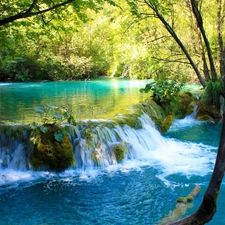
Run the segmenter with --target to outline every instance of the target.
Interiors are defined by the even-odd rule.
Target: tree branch
[[[179,38],[174,30],[165,19],[162,14],[158,11],[157,5],[146,0],[143,1],[153,10],[156,15],[157,18],[161,21],[165,28],[170,34],[179,46],[187,58],[195,72],[202,86],[205,87],[206,85],[206,84],[201,75],[201,74],[196,65],[192,59],[189,53]]]
[[[176,63],[174,62],[179,63],[190,65],[190,63],[188,62],[182,61],[185,60],[181,58],[181,59],[172,60],[160,58],[154,57],[151,58],[159,61],[164,61],[166,63]]]
[[[56,9],[66,5],[76,0],[68,0],[59,4],[57,4],[53,6],[43,10],[35,12],[32,12],[32,11],[37,4],[38,0],[34,0],[26,12],[23,13],[23,12],[17,14],[0,20],[0,26],[2,26],[8,24],[8,23],[16,21],[16,20],[30,17],[45,13]]]
[[[204,29],[202,17],[200,12],[198,8],[198,6],[196,0],[191,0],[192,10],[194,15],[197,22],[197,24],[200,30],[206,47],[209,61],[210,65],[211,72],[212,76],[212,80],[215,81],[217,78],[217,74],[215,66],[212,55],[212,53],[211,49],[210,44],[206,35],[206,33]]]
[[[33,9],[36,5],[38,1],[39,0],[34,0],[32,4],[31,4],[29,8],[26,12],[28,14],[30,14],[31,13]]]

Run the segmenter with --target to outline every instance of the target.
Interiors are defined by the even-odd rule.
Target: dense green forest
[[[1,41],[0,56],[0,80],[22,81],[37,80],[67,80],[86,79],[102,75],[111,76],[118,76],[143,79],[150,78],[173,78],[180,81],[195,82],[199,81],[192,66],[180,47],[159,19],[154,8],[158,10],[170,26],[174,30],[192,58],[200,73],[204,73],[209,59],[204,60],[207,50],[192,11],[190,1],[120,1],[116,2],[110,1],[67,1],[65,5],[53,10],[54,5],[65,1],[33,1],[37,5],[32,9],[33,15],[5,22],[6,19],[23,12],[28,12],[31,6],[32,1],[22,0],[24,1],[0,1],[0,37]],[[219,13],[223,13],[223,7],[218,12],[217,2],[199,1],[199,9],[204,20],[204,28],[211,46],[213,59],[218,73],[220,75],[220,51],[218,19]],[[52,7],[53,9],[39,14],[42,10]]]

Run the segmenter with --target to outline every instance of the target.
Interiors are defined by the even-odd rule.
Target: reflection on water
[[[122,111],[127,110],[130,106],[138,103],[148,96],[148,94],[140,94],[139,89],[145,86],[148,81],[111,79],[103,79],[99,80],[93,80],[85,82],[84,81],[62,82],[40,82],[18,83],[0,83],[0,122],[17,123],[27,123],[41,118],[35,114],[33,108],[37,106],[48,104],[50,103],[57,106],[63,106],[73,111],[74,116],[76,120],[99,118],[108,118],[113,117]]]

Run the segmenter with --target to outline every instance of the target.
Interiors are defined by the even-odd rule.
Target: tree
[[[202,1],[194,0],[190,0],[179,2],[171,0],[170,1],[150,0],[145,0],[133,1],[127,0],[132,12],[139,18],[150,18],[159,20],[163,26],[180,48],[192,67],[203,87],[205,87],[208,81],[211,81],[211,83],[218,82],[218,76],[215,64],[216,59],[219,55],[220,69],[220,82],[224,84],[225,70],[224,72],[225,50],[223,40],[222,29],[224,21],[223,10],[224,2],[217,0],[217,20],[218,44],[219,54],[213,57],[211,45],[206,33],[205,26],[201,11]],[[206,191],[201,205],[195,213],[188,217],[176,222],[170,224],[174,225],[199,225],[204,224],[211,220],[216,211],[216,203],[221,183],[224,175],[225,165],[225,121],[224,119],[221,133],[220,142],[215,165],[211,180]],[[205,50],[200,49],[201,57],[203,61],[202,65],[207,76],[203,76],[195,61],[187,48],[178,35],[173,19],[175,14],[178,18],[180,12],[176,11],[176,6],[185,6],[181,4],[186,4],[191,12],[197,27],[197,37],[201,48],[203,46]],[[220,95],[224,93],[224,86],[223,89],[219,94]]]
[[[31,3],[27,1],[17,1],[16,3],[12,2],[11,3],[7,2],[6,3],[2,2],[0,4],[2,14],[2,18],[0,20],[0,26],[13,22],[17,20],[26,18],[46,13],[53,10],[57,9],[71,3],[76,1],[72,0],[62,1],[63,2],[56,1],[52,4],[51,0],[46,2],[44,1],[33,0]]]
[[[97,52],[92,51],[85,45],[88,35],[87,30],[84,29],[91,23],[90,12],[95,15],[103,6],[107,2],[109,8],[115,3],[111,0],[107,1],[100,0],[86,1],[82,0],[66,1],[43,1],[39,0],[30,5],[29,1],[16,1],[9,3],[0,2],[0,11],[2,11],[0,19],[6,26],[0,26],[0,40],[4,45],[0,50],[0,80],[4,80],[8,79],[16,81],[41,80],[57,80],[62,79],[66,80],[77,79],[83,79],[94,76],[100,72],[107,63],[103,53],[104,49],[100,42],[93,46]],[[25,15],[29,17],[20,18],[22,12],[28,12],[28,7],[30,13]],[[103,36],[99,34],[99,38],[106,42]],[[96,43],[96,35],[92,42]],[[105,34],[108,34],[106,29]],[[84,51],[85,47],[88,50]]]
[[[27,0],[20,1],[18,0],[16,2],[14,1],[6,1],[8,2],[1,1],[0,4],[0,13],[1,11],[0,26],[2,26],[11,23],[17,20],[44,14],[60,9],[64,8],[66,6],[70,5],[74,7],[75,11],[79,14],[83,9],[90,8],[96,10],[97,10],[101,7],[99,6],[105,2],[102,0],[95,1],[93,0],[88,1],[78,0],[53,0],[55,1],[47,0],[48,1],[42,0],[34,0],[31,2]],[[115,5],[115,2],[112,0],[107,0],[108,3]]]
[[[133,13],[141,19],[145,18],[156,19],[160,21],[163,26],[180,48],[197,76],[199,81],[204,88],[206,86],[206,82],[210,80],[215,81],[218,79],[217,70],[215,66],[215,62],[219,55],[213,56],[212,49],[208,38],[205,29],[205,24],[202,16],[201,9],[200,1],[192,0],[188,0],[180,2],[174,1],[173,0],[167,1],[160,1],[146,0],[134,1],[126,0],[130,6]],[[195,56],[187,45],[179,36],[178,33],[181,31],[178,29],[179,23],[175,24],[176,20],[181,23],[181,21],[178,21],[179,14],[181,14],[181,10],[184,10],[185,4],[189,9],[192,14],[193,18],[192,25],[196,24],[196,32],[198,32],[199,52],[201,52],[202,61],[202,65],[204,65],[204,68],[202,68],[196,63]],[[223,21],[221,1],[217,1],[218,3],[218,30],[220,35],[222,31]],[[221,53],[223,48],[222,35],[219,36],[220,44],[220,51]],[[203,75],[201,71],[203,71],[208,75]],[[221,59],[222,52],[220,56]]]

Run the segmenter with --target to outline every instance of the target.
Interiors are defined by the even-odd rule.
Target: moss
[[[193,93],[187,92],[181,92],[180,94],[179,92],[178,98],[179,96],[178,106],[175,112],[177,118],[183,118],[188,115],[192,113],[193,111],[194,106],[196,103],[194,98],[192,94]]]
[[[142,125],[138,118],[140,116],[136,114],[126,114],[122,116],[117,118],[114,120],[115,124],[117,124],[121,126],[127,125],[131,127],[131,128],[138,129],[142,128]]]
[[[34,145],[33,151],[31,155],[30,162],[33,168],[36,170],[48,169],[56,171],[62,171],[73,165],[75,161],[74,160],[73,150],[68,135],[67,136],[66,134],[61,142],[56,141],[54,135],[54,133],[63,128],[59,128],[58,126],[51,124],[49,125],[48,126],[48,130],[45,134],[39,130],[35,130],[34,135],[35,144]]]
[[[177,203],[184,203],[184,204],[193,202],[194,198],[193,196],[189,195],[186,197],[180,197],[177,199]]]
[[[100,148],[95,148],[92,152],[91,157],[95,165],[99,166],[103,166],[101,164],[102,153],[102,149]]]
[[[216,121],[220,120],[220,110],[215,106],[211,105],[207,105],[207,106],[203,104],[200,101],[200,105],[199,103],[196,114],[196,119],[201,120],[211,120]]]
[[[27,141],[27,139],[26,139],[29,134],[30,136],[30,132],[29,127],[28,125],[0,125],[0,133],[5,134],[9,136],[13,139],[15,140],[17,139],[21,141]],[[26,133],[27,135],[24,134]]]
[[[88,127],[82,130],[82,135],[81,133],[82,137],[83,138],[87,140],[89,140],[93,138],[94,136],[93,132],[93,128],[92,127]]]
[[[164,133],[169,129],[172,124],[173,120],[173,116],[171,115],[169,115],[165,118],[164,119],[161,124],[160,129],[161,132]]]
[[[213,121],[213,118],[209,115],[201,115],[203,116],[199,116],[196,118],[200,121]]]
[[[154,117],[156,119],[162,119],[165,115],[165,114],[160,106],[153,101],[154,100],[149,99],[145,101],[141,104],[137,105],[137,108],[141,111],[141,115],[143,111],[144,113],[148,114],[154,121]]]
[[[118,143],[114,145],[113,146],[112,151],[114,152],[116,160],[118,161],[116,162],[120,162],[124,159],[128,152],[128,147],[127,143],[123,142],[122,143]]]
[[[29,168],[29,164],[27,160],[31,151],[33,146],[31,142],[29,141],[30,135],[29,125],[0,125],[0,145],[1,144],[0,149],[3,154],[2,156],[3,156],[2,160],[0,163],[2,167],[8,167],[9,163],[13,158],[14,152],[16,148],[17,150],[17,146],[21,145],[23,148],[24,153],[26,158],[25,163],[26,164],[21,164],[23,168]]]

